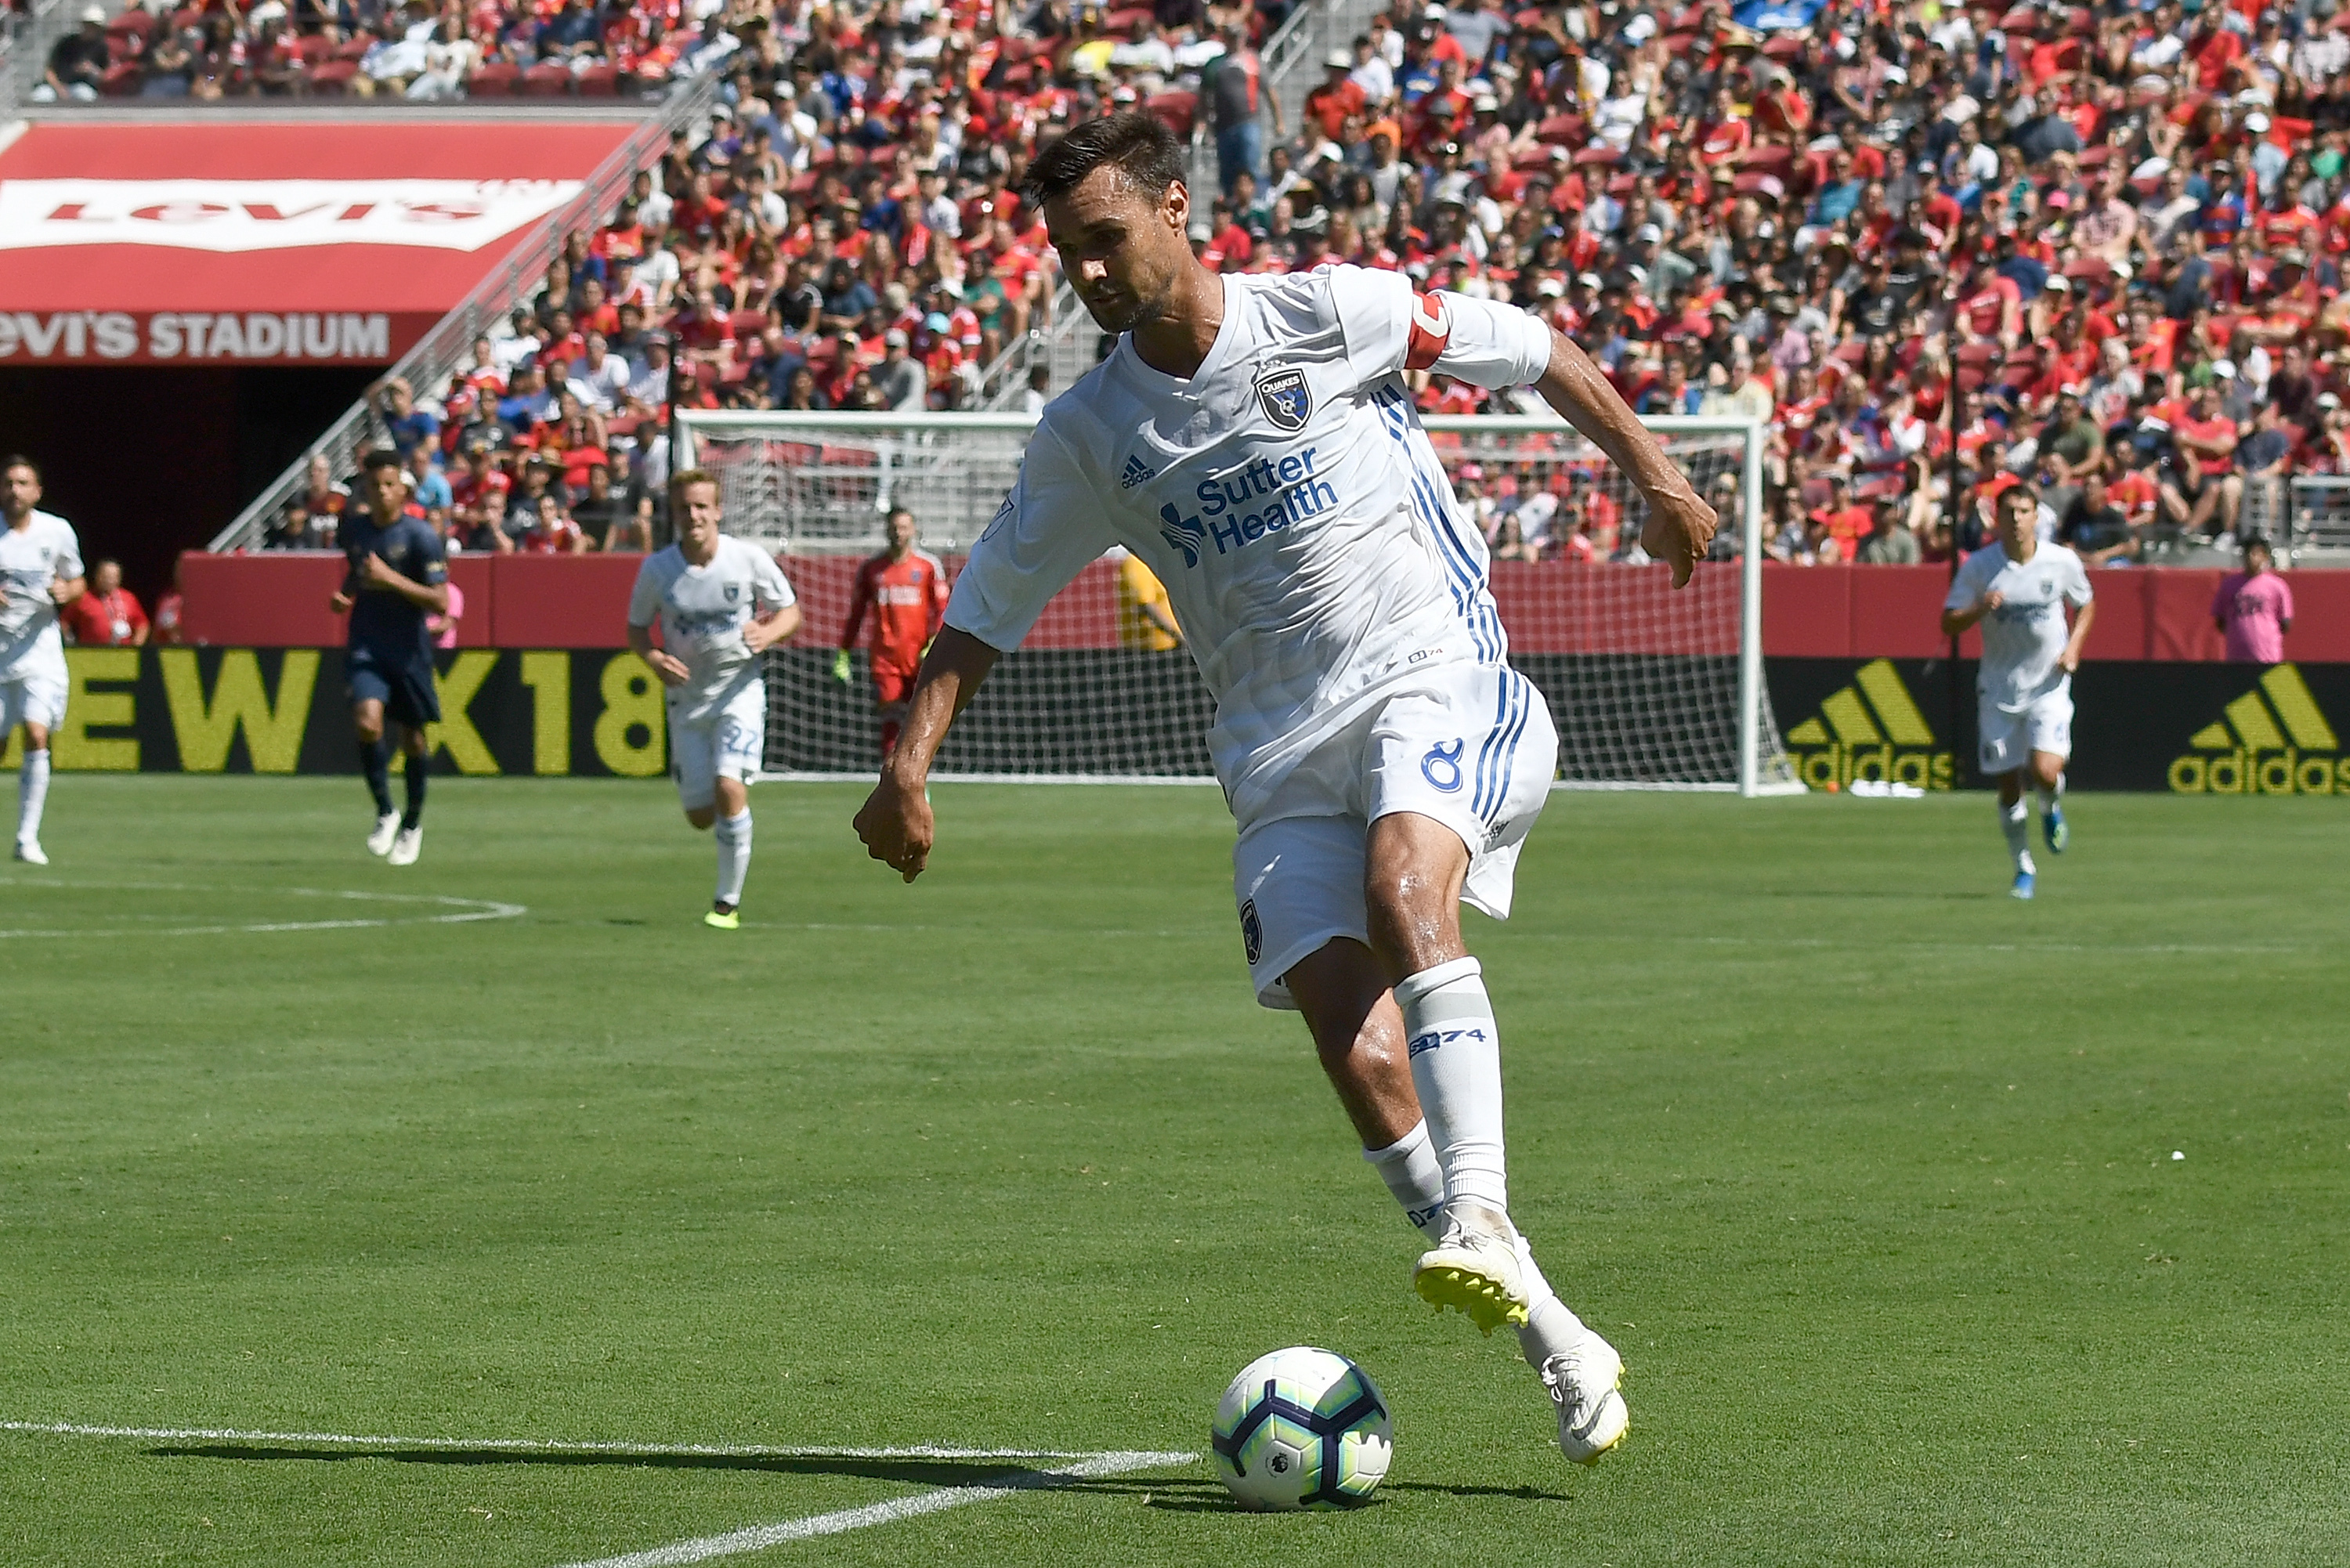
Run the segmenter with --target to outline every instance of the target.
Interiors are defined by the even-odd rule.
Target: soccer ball
[[[1211,1431],[1216,1470],[1243,1508],[1258,1511],[1347,1507],[1365,1501],[1384,1477],[1391,1461],[1391,1425],[1385,1399],[1364,1371],[1346,1357],[1320,1348],[1299,1346],[1272,1352],[1244,1366],[1222,1397]]]

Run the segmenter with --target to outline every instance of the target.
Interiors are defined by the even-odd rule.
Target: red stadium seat
[[[739,341],[755,341],[760,338],[767,324],[767,317],[763,311],[746,309],[734,311],[729,318],[729,333]]]
[[[1155,11],[1149,6],[1125,8],[1111,12],[1102,23],[1104,32],[1122,37],[1128,36],[1137,26],[1155,20]]]
[[[1581,144],[1586,130],[1586,120],[1579,115],[1562,113],[1547,117],[1539,123],[1536,133],[1539,140],[1547,143],[1570,147]]]
[[[572,74],[568,67],[560,63],[549,62],[532,67],[522,74],[517,90],[523,97],[556,97],[567,95],[571,89]]]
[[[2102,167],[2109,161],[2114,150],[2110,145],[2100,144],[2084,150],[2076,159],[2077,166],[2084,169],[2094,169]]]
[[[1151,95],[1145,106],[1147,111],[1159,119],[1179,137],[1190,137],[1196,120],[1198,103],[1197,95],[1188,91],[1169,91]]]
[[[2032,32],[2036,26],[2040,12],[2032,5],[2018,5],[2006,12],[2000,19],[1999,25],[2002,30],[2009,32]]]
[[[1765,57],[1781,63],[1790,61],[1800,56],[1803,51],[1804,40],[1794,34],[1780,33],[1773,36],[1762,44],[1761,51]]]
[[[1783,145],[1750,145],[1736,157],[1734,166],[1740,169],[1778,174],[1783,177],[1794,166],[1796,156],[1794,149]]]
[[[338,59],[319,65],[308,73],[309,89],[319,95],[334,97],[346,95],[359,71],[359,65],[353,61]]]
[[[99,94],[108,97],[138,97],[141,83],[141,71],[136,62],[127,60],[112,65],[101,77],[99,88]]]
[[[619,67],[608,64],[589,67],[578,74],[575,79],[576,91],[582,97],[609,98],[618,95],[620,73]]]
[[[305,66],[314,67],[332,57],[335,51],[335,43],[331,40],[317,34],[297,38],[294,44],[294,51]]]
[[[378,40],[372,36],[362,34],[345,42],[335,50],[334,57],[338,59],[357,62],[362,59]]]
[[[1694,45],[1697,36],[1694,32],[1681,32],[1678,31],[1665,35],[1663,42],[1668,52],[1676,56],[1686,54]]]
[[[476,99],[512,96],[520,73],[516,67],[509,63],[494,61],[479,66],[466,83],[468,96]]]
[[[1548,172],[1565,149],[1549,145],[1544,145],[1528,149],[1516,154],[1512,161],[1512,168],[1519,173]]]
[[[1622,161],[1623,151],[1612,145],[1604,142],[1584,146],[1574,154],[1572,161],[1577,166],[1613,165]]]

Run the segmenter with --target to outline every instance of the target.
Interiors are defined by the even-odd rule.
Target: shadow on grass
[[[988,1459],[873,1458],[815,1455],[751,1455],[537,1451],[497,1449],[369,1448],[333,1449],[233,1443],[158,1447],[146,1450],[151,1457],[271,1463],[292,1462],[341,1463],[369,1460],[410,1464],[466,1466],[598,1467],[812,1475],[884,1480],[934,1487],[1003,1486],[1015,1484],[1076,1460]],[[1103,1479],[1053,1477],[1054,1490],[1080,1490],[1103,1486]]]
[[[1138,1499],[1146,1507],[1170,1511],[1231,1513],[1240,1511],[1220,1483],[1161,1473],[1079,1478],[1051,1474],[1055,1461],[794,1455],[723,1455],[446,1449],[324,1449],[240,1443],[161,1446],[145,1450],[150,1457],[254,1463],[386,1461],[395,1463],[456,1466],[600,1467],[764,1473],[860,1479],[942,1488],[1000,1486]],[[1376,1507],[1390,1492],[1566,1502],[1572,1496],[1524,1486],[1510,1488],[1425,1481],[1395,1481],[1387,1484],[1366,1506]]]

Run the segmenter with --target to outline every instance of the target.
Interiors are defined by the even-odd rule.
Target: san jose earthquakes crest
[[[1311,396],[1304,369],[1295,368],[1271,368],[1261,373],[1255,382],[1256,396],[1266,416],[1274,425],[1284,431],[1294,432],[1303,429],[1311,414]]]

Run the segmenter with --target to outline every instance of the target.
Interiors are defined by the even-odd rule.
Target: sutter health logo
[[[1809,788],[1846,787],[1857,781],[1883,781],[1939,790],[1952,788],[1954,760],[1952,753],[1936,749],[1936,737],[1891,662],[1881,658],[1860,668],[1852,682],[1823,701],[1818,714],[1794,726],[1785,736],[1799,777]]]
[[[2295,665],[2275,665],[2261,676],[2257,687],[2225,705],[2223,718],[2197,732],[2188,742],[2195,753],[2177,757],[2167,771],[2169,788],[2178,793],[2350,794],[2350,759],[2340,756],[2340,742]]]

